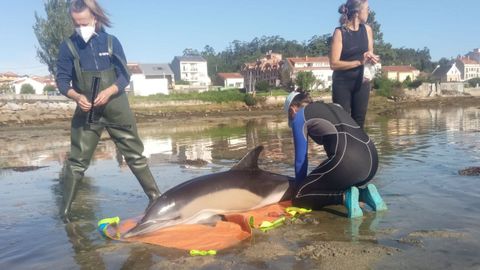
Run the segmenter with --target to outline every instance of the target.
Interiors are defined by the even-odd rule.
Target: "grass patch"
[[[139,102],[151,102],[172,101],[176,101],[197,100],[206,102],[219,103],[232,102],[239,101],[243,102],[246,95],[236,88],[231,90],[215,91],[208,91],[200,93],[189,93],[175,94],[165,95],[161,94],[153,95],[145,97],[141,96],[129,96],[130,101],[134,103]]]
[[[257,91],[256,94],[258,96],[264,97],[273,96],[285,96],[289,94],[290,93],[286,90],[282,88],[276,88],[269,91]]]

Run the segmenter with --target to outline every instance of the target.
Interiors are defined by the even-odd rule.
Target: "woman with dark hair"
[[[318,209],[328,205],[344,204],[347,209],[349,219],[363,216],[359,201],[364,202],[376,211],[387,210],[386,205],[373,184],[367,184],[375,175],[378,165],[377,151],[374,144],[367,135],[345,110],[336,104],[319,102],[313,102],[307,93],[301,92],[292,92],[286,99],[284,109],[288,113],[289,125],[292,129],[295,151],[295,184],[296,190],[292,200],[294,205],[314,209]],[[324,147],[327,157],[320,165],[307,175],[308,163],[308,137]]]
[[[124,89],[129,83],[130,75],[126,66],[126,59],[121,45],[117,38],[105,32],[104,27],[110,27],[111,23],[105,12],[96,0],[71,0],[70,14],[75,27],[75,33],[63,42],[60,47],[57,67],[56,82],[61,93],[78,103],[72,120],[71,129],[71,151],[64,167],[63,180],[63,204],[60,209],[60,213],[63,219],[68,222],[71,205],[74,199],[77,184],[83,177],[85,171],[88,167],[102,133],[105,128],[124,157],[129,167],[140,183],[151,203],[160,195],[159,189],[143,155],[143,144],[138,135],[135,118],[130,108]],[[98,94],[92,89],[94,85],[98,86]]]
[[[379,62],[379,57],[373,53],[373,33],[371,27],[367,23],[369,12],[368,0],[349,0],[340,6],[339,11],[341,15],[340,22],[340,27],[335,29],[332,40],[330,60],[330,66],[333,71],[332,97],[332,101],[342,106],[363,129],[368,105],[369,95],[371,87],[370,81],[364,78],[364,68],[365,64],[375,64]]]

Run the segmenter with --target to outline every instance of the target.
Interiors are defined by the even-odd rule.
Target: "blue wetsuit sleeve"
[[[303,182],[306,177],[307,173],[308,163],[308,145],[307,134],[304,133],[304,127],[305,123],[304,114],[304,110],[302,109],[297,112],[294,120],[292,122],[292,130],[294,142],[295,152],[295,176],[296,186]]]
[[[68,48],[68,47],[65,41],[60,45],[58,57],[56,65],[56,83],[60,93],[66,96],[69,89],[71,89],[72,75],[74,72],[73,56]]]
[[[117,75],[117,79],[115,83],[119,89],[119,93],[125,91],[123,90],[127,87],[130,82],[130,76],[127,71],[123,69],[122,63],[121,63],[117,61],[122,61],[126,64],[127,63],[125,55],[122,46],[119,41],[115,36],[112,40],[113,54],[117,57],[113,57],[114,61],[115,70]]]

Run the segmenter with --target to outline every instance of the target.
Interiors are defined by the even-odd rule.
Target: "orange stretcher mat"
[[[251,227],[258,228],[265,221],[272,222],[286,216],[291,216],[284,210],[291,205],[291,201],[287,201],[242,213],[233,213],[225,215],[225,221],[219,221],[213,226],[197,224],[178,225],[161,229],[155,232],[140,236],[128,238],[121,237],[138,223],[141,218],[126,219],[115,226],[112,225],[107,227],[103,230],[104,234],[109,238],[122,241],[133,242],[140,242],[185,250],[221,250],[233,246],[250,237],[252,233]]]

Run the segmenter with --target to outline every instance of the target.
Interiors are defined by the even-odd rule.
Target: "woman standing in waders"
[[[103,130],[106,129],[112,139],[124,157],[127,164],[138,180],[151,203],[160,195],[159,189],[143,155],[143,144],[138,135],[134,116],[129,106],[128,100],[124,90],[129,83],[130,76],[126,64],[126,59],[120,42],[113,36],[106,33],[104,27],[110,27],[111,23],[101,6],[94,0],[72,0],[70,8],[70,14],[75,27],[75,33],[62,43],[60,47],[57,65],[56,82],[60,92],[78,104],[71,123],[71,151],[64,167],[63,180],[63,203],[60,210],[60,215],[65,222],[69,221],[70,208],[74,199],[77,185],[84,175],[85,171],[88,167]]]

